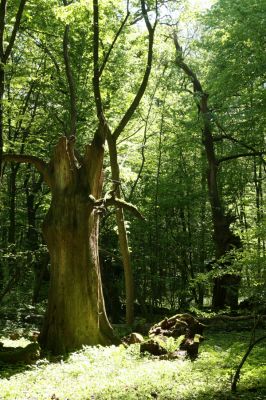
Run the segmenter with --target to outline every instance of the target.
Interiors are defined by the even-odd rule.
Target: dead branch
[[[2,157],[3,162],[27,163],[34,165],[38,172],[42,174],[46,183],[50,186],[50,175],[48,171],[48,165],[46,162],[39,158],[35,156],[21,154],[5,153],[4,153]]]
[[[116,197],[115,196],[114,189],[113,191],[107,192],[107,194],[103,197],[105,198],[98,199],[96,200],[91,194],[89,197],[89,202],[93,204],[93,207],[99,209],[99,211],[104,211],[110,206],[116,206],[114,207],[125,209],[129,211],[138,218],[144,220],[145,220],[144,216],[140,213],[137,207],[132,204],[125,201]]]

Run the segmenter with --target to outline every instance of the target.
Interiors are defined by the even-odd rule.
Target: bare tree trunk
[[[202,91],[202,95],[200,105],[203,121],[203,141],[208,162],[207,177],[209,197],[212,213],[212,219],[214,232],[213,235],[214,241],[216,248],[216,259],[218,260],[230,252],[232,249],[241,247],[241,241],[239,236],[234,234],[231,229],[230,226],[233,220],[230,215],[226,215],[222,203],[222,199],[218,187],[217,175],[218,169],[218,161],[215,154],[213,137],[210,119],[210,115],[207,103],[208,96]],[[220,309],[227,305],[234,309],[238,308],[238,293],[240,281],[240,277],[238,275],[230,274],[224,274],[223,276],[214,278],[214,284],[212,302],[213,309]],[[232,260],[228,259],[226,262],[222,262],[221,265],[225,269],[230,265]]]
[[[56,354],[72,350],[85,344],[89,345],[100,344],[104,345],[114,343],[116,340],[106,315],[102,289],[98,251],[98,241],[99,219],[97,211],[89,201],[89,196],[96,198],[101,194],[102,186],[102,174],[103,148],[95,143],[87,147],[86,152],[79,167],[75,158],[72,143],[63,136],[56,147],[54,155],[50,163],[52,200],[50,209],[43,224],[43,233],[48,246],[51,259],[51,280],[48,303],[48,308],[41,334],[40,342],[44,348]]]
[[[206,211],[207,196],[206,185],[206,176],[205,171],[206,167],[206,163],[204,155],[204,151],[202,149],[201,158],[202,163],[201,180],[201,196],[200,219],[200,235],[199,250],[199,254],[200,272],[206,272],[204,267],[204,263],[206,259],[206,227],[205,229]],[[204,286],[202,283],[198,283],[198,306],[203,308],[204,302]]]
[[[12,163],[10,167],[11,167],[11,172],[9,178],[9,183],[8,187],[9,191],[9,219],[8,238],[8,242],[11,243],[15,243],[16,237],[16,179],[19,165],[16,165]]]
[[[1,181],[2,171],[2,163],[3,145],[3,107],[4,87],[4,67],[1,61],[2,61],[0,58],[0,179]]]
[[[161,259],[160,242],[160,218],[159,195],[159,190],[161,177],[162,159],[162,144],[163,134],[164,114],[165,98],[164,100],[160,124],[159,139],[158,148],[157,150],[158,154],[156,175],[155,182],[154,207],[154,220],[155,230],[154,235],[155,235],[153,244],[154,248],[154,257],[153,270],[152,272],[153,276],[156,280],[153,286],[153,297],[152,304],[155,308],[162,304],[163,282],[163,275]]]
[[[120,251],[121,253],[124,271],[125,286],[126,302],[126,322],[128,325],[132,325],[134,321],[134,279],[133,274],[130,254],[127,234],[123,209],[119,208],[116,211],[116,221],[118,229]],[[114,190],[116,190],[116,195],[119,199],[121,196],[119,185],[120,179],[120,173],[117,156],[116,140],[110,135],[108,135],[108,140],[110,159],[112,178],[114,182]]]
[[[118,183],[120,179],[120,174],[117,156],[117,147],[116,149],[117,140],[129,122],[137,108],[145,92],[148,83],[152,65],[153,57],[153,48],[155,29],[158,22],[158,7],[157,2],[155,8],[155,20],[152,26],[149,19],[148,12],[148,8],[145,0],[140,0],[141,10],[148,33],[148,48],[146,66],[141,83],[133,100],[112,134],[105,119],[101,96],[100,83],[100,77],[103,72],[111,52],[118,38],[124,27],[129,16],[129,2],[127,2],[127,14],[120,27],[109,50],[104,59],[101,67],[99,67],[99,41],[98,0],[94,0],[94,77],[93,82],[95,102],[99,124],[102,128],[106,127],[108,145],[109,145],[110,160],[113,180]],[[118,228],[120,249],[123,261],[125,276],[126,300],[126,319],[128,324],[131,325],[134,319],[134,291],[133,276],[127,235],[123,210],[121,208],[116,211],[116,217]],[[119,200],[120,197],[120,191],[118,186],[116,193]]]

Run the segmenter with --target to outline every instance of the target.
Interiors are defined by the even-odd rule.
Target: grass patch
[[[7,374],[7,368],[2,369],[2,378],[0,382],[0,400],[46,400],[54,398],[61,400],[111,400],[115,399],[126,400],[144,399],[176,400],[251,399],[261,400],[266,398],[266,355],[265,342],[255,348],[243,368],[238,394],[231,396],[230,391],[231,376],[246,349],[249,339],[249,332],[239,333],[232,332],[219,334],[212,333],[205,342],[201,345],[199,358],[195,362],[178,360],[174,361],[159,360],[154,357],[139,354],[139,345],[134,345],[126,349],[122,346],[98,347],[84,347],[81,351],[70,354],[67,360],[62,360],[56,363],[51,363],[46,359],[41,360],[35,365],[23,370],[18,367]]]

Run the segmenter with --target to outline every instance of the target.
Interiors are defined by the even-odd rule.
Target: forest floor
[[[100,347],[84,347],[81,351],[70,354],[66,359],[55,360],[51,362],[46,359],[40,359],[32,366],[9,366],[5,364],[0,365],[0,400],[110,400],[114,399],[127,400],[142,400],[149,399],[172,400],[199,400],[252,399],[261,400],[266,399],[266,347],[263,341],[255,347],[243,367],[237,393],[233,396],[230,392],[230,385],[233,374],[247,348],[250,338],[250,331],[213,332],[206,330],[205,338],[200,347],[200,353],[198,359],[193,362],[186,360],[160,360],[156,357],[145,355],[140,355],[139,345],[133,345],[128,348],[122,346]],[[21,336],[19,340],[12,340],[3,335],[0,340],[6,346],[25,346],[29,341]],[[256,337],[266,333],[258,331]]]

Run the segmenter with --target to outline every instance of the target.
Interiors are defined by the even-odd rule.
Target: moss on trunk
[[[51,278],[48,303],[48,308],[40,337],[41,346],[55,354],[63,353],[81,347],[82,345],[109,344],[116,342],[112,328],[108,321],[105,310],[99,264],[98,247],[98,236],[99,228],[97,211],[89,200],[90,194],[98,199],[102,189],[102,174],[103,148],[95,143],[87,147],[84,157],[80,157],[78,162],[74,152],[74,144],[63,136],[57,145],[52,159],[49,166],[52,197],[51,205],[43,225],[43,232],[49,251],[51,259]]]

